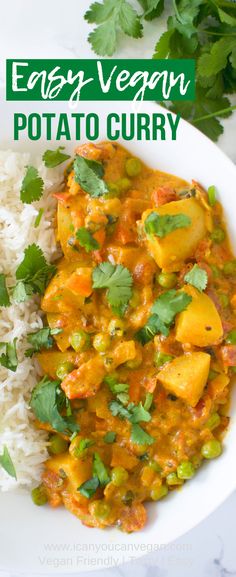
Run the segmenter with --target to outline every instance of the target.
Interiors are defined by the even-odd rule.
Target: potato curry
[[[49,458],[45,463],[41,485],[32,491],[33,501],[38,505],[47,502],[53,507],[63,505],[78,517],[86,526],[104,528],[113,525],[127,532],[140,530],[146,523],[145,502],[159,500],[194,476],[203,460],[219,457],[222,450],[221,439],[229,420],[227,416],[230,381],[236,366],[236,262],[231,253],[222,216],[222,209],[213,186],[206,193],[196,181],[189,184],[177,177],[151,169],[120,146],[106,142],[98,145],[86,144],[76,149],[74,161],[66,168],[64,190],[55,195],[58,201],[56,233],[63,255],[42,299],[42,310],[46,313],[48,341],[36,356],[45,375],[32,392],[31,406],[37,418],[36,425],[49,431]]]

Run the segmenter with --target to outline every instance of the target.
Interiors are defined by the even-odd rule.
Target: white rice
[[[43,462],[47,457],[47,434],[34,428],[33,416],[29,407],[29,400],[31,391],[40,378],[40,371],[36,361],[24,356],[25,349],[29,346],[26,340],[26,334],[43,327],[42,314],[38,309],[38,297],[20,304],[13,304],[7,308],[0,308],[0,341],[12,341],[17,336],[17,351],[19,362],[18,367],[15,373],[0,366],[0,455],[6,445],[13,461],[17,475],[17,481],[10,477],[0,465],[0,489],[4,491],[18,487],[30,487],[39,480]],[[0,272],[8,276],[7,284],[12,287],[15,283],[15,271],[24,256],[24,249],[33,242],[37,243],[42,249],[47,259],[51,262],[57,255],[57,250],[52,223],[54,218],[55,201],[51,194],[53,188],[58,188],[60,184],[62,171],[60,167],[56,169],[46,169],[41,160],[36,161],[31,158],[29,154],[8,151],[0,151]],[[45,184],[45,190],[41,200],[30,205],[23,204],[20,199],[20,189],[26,165],[32,165],[36,167]],[[40,206],[44,210],[40,225],[35,229],[34,224]]]

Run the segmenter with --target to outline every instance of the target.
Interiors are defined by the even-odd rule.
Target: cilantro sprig
[[[25,248],[24,257],[21,263],[16,270],[16,275],[17,283],[13,290],[13,298],[17,303],[23,302],[34,294],[43,294],[49,282],[56,271],[56,267],[54,265],[48,264],[40,247],[34,243]]]
[[[108,188],[104,180],[103,181],[104,169],[102,163],[97,161],[88,159],[77,155],[74,161],[74,165],[75,180],[81,187],[84,191],[88,193],[91,197],[96,198],[102,196],[108,192]]]
[[[140,15],[132,8],[130,2],[123,0],[105,0],[101,3],[95,1],[85,15],[87,22],[98,25],[89,36],[89,40],[95,52],[103,56],[111,56],[116,50],[120,33],[130,34],[137,38],[142,37],[142,19],[153,20],[159,17],[165,6],[169,9],[169,16],[166,23],[166,29],[157,40],[153,59],[159,59],[168,58],[172,59],[181,58],[187,59],[192,58],[196,60],[196,99],[192,101],[177,101],[170,103],[170,108],[187,120],[195,125],[215,142],[224,131],[220,119],[229,116],[236,107],[231,105],[228,95],[236,93],[236,52],[235,47],[236,25],[236,2],[228,0],[173,0],[171,7],[162,0],[138,0],[142,10]],[[122,10],[127,12],[126,19],[126,28],[120,24],[119,14]],[[128,17],[128,13],[132,14],[132,18]]]
[[[20,197],[22,202],[27,204],[31,204],[31,203],[40,199],[43,193],[44,184],[43,180],[39,175],[38,171],[35,167],[31,166],[26,166],[26,173],[22,182],[20,193]]]
[[[113,265],[108,262],[103,262],[93,270],[92,279],[93,277],[93,288],[98,289],[107,289],[107,299],[112,308],[115,313],[123,314],[127,307],[132,294],[132,289],[131,289],[133,281],[131,274],[127,268],[121,265]]]
[[[176,315],[187,308],[188,304],[192,301],[192,297],[183,291],[176,291],[174,288],[162,294],[154,303],[151,309],[152,314],[145,325],[135,333],[135,338],[143,345],[144,345],[153,339],[156,334],[163,334],[164,336],[168,336],[171,326],[174,321]]]
[[[144,225],[145,231],[148,235],[154,235],[163,238],[169,234],[177,229],[187,227],[191,225],[191,219],[187,215],[183,214],[168,215],[168,214],[164,215],[160,215],[156,212],[152,211],[148,216],[145,221]]]
[[[15,467],[12,460],[8,449],[6,445],[3,448],[3,452],[4,453],[0,454],[0,465],[9,475],[17,480],[17,477]]]
[[[35,387],[32,392],[30,403],[30,405],[37,419],[42,422],[50,424],[54,430],[66,434],[77,432],[81,429],[77,423],[76,423],[71,410],[70,402],[66,397],[60,386],[60,382],[50,380],[46,375]]]
[[[199,290],[201,292],[205,290],[207,286],[208,280],[208,276],[206,271],[198,266],[196,263],[189,272],[185,275],[184,280],[189,284],[193,286]]]
[[[141,401],[137,406],[133,403],[129,403],[126,407],[118,400],[110,401],[109,408],[113,416],[117,416],[121,419],[127,419],[131,424],[131,441],[137,444],[145,444],[150,445],[154,443],[155,439],[145,431],[139,424],[141,422],[148,422],[151,420],[151,416],[149,410],[151,406],[153,397],[149,392],[143,405]]]

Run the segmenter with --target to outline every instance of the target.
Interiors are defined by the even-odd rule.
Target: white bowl
[[[218,459],[203,466],[191,482],[187,482],[182,490],[173,493],[160,503],[147,505],[149,519],[146,528],[140,532],[127,535],[117,530],[101,530],[85,528],[79,520],[64,509],[35,508],[28,493],[0,493],[1,524],[0,529],[0,569],[18,573],[75,573],[114,566],[157,549],[179,537],[199,523],[226,499],[236,487],[235,447],[236,443],[236,394],[231,404],[231,419],[229,431],[225,438],[223,455]],[[236,169],[232,162],[205,136],[186,122],[180,121],[176,141],[171,141],[169,136],[166,141],[127,141],[122,143],[134,154],[141,157],[146,163],[155,168],[175,174],[188,180],[193,178],[206,187],[214,184],[217,188],[220,199],[224,207],[225,215],[232,242],[236,249],[236,210],[235,193]],[[47,111],[71,113],[66,103],[10,103],[2,102],[1,148],[6,145],[17,150],[32,150],[36,153],[45,150],[45,138],[40,143],[25,141],[13,143],[13,114],[15,110],[27,113],[34,111],[43,112]],[[81,103],[78,110],[85,112],[96,111],[100,117],[100,139],[106,139],[105,119],[108,112],[127,113],[134,111],[132,103],[108,103]],[[159,112],[163,114],[164,110],[152,103],[143,103],[138,111],[150,114]],[[60,142],[46,142],[46,148],[53,148],[64,143],[68,149],[73,149],[74,143]]]

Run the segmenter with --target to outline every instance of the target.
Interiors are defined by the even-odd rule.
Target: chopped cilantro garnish
[[[6,284],[6,278],[4,274],[0,274],[0,306],[3,307],[7,307],[10,305],[10,301],[8,292]]]
[[[60,146],[55,150],[46,150],[44,153],[42,158],[46,167],[49,168],[53,168],[61,164],[70,158],[70,155],[61,152],[66,147],[62,146]]]
[[[102,0],[102,3],[94,2],[86,13],[84,18],[91,24],[96,24],[97,26],[94,31],[90,33],[88,39],[95,53],[101,56],[112,56],[116,49],[117,45],[117,36],[120,29],[123,33],[134,38],[138,38],[142,37],[142,30],[143,28],[138,14],[131,4],[126,0]],[[155,2],[157,5],[157,0]]]
[[[127,393],[129,389],[129,385],[126,383],[119,383],[116,379],[116,378],[111,375],[107,375],[104,379],[104,381],[109,387],[112,393],[115,395],[122,393]]]
[[[166,236],[175,230],[181,228],[188,227],[191,223],[191,219],[187,215],[183,214],[168,215],[168,214],[164,215],[160,215],[155,212],[151,212],[148,216],[145,221],[145,226],[144,224],[145,232],[149,235],[154,235],[162,238]]]
[[[120,307],[127,307],[127,306],[132,295],[131,287],[133,282],[132,277],[128,269],[120,265],[113,265],[108,262],[103,262],[93,270],[93,288],[98,289],[107,288],[107,299],[112,308],[116,310]]]
[[[92,160],[87,159],[77,155],[74,161],[74,166],[75,180],[81,187],[84,191],[88,193],[92,197],[96,198],[97,197],[102,196],[108,192],[108,188],[105,182],[102,178],[104,173],[104,169],[102,163]]]
[[[12,371],[12,372],[16,372],[16,371],[18,364],[18,360],[17,356],[16,347],[17,338],[13,338],[13,342],[1,342],[0,345],[0,349],[4,349],[5,347],[5,352],[1,354],[0,359],[0,365]]]
[[[115,441],[116,437],[116,433],[111,431],[110,431],[105,434],[103,439],[107,444],[111,444]]]
[[[89,499],[94,495],[99,486],[99,479],[96,477],[92,477],[92,478],[88,480],[80,485],[77,490],[81,493],[81,495]]]
[[[76,423],[72,414],[71,407],[69,402],[61,388],[59,381],[52,381],[46,375],[35,387],[32,392],[30,404],[33,411],[37,419],[43,423],[47,423],[51,425],[52,428],[59,432],[66,434],[80,431],[80,426]],[[66,410],[67,416],[61,415],[62,409]]]
[[[196,264],[195,264],[189,272],[185,275],[184,280],[189,284],[201,291],[205,290],[207,286],[208,278],[207,272]]]
[[[43,294],[49,282],[56,271],[56,266],[48,264],[40,247],[35,244],[31,244],[24,250],[24,258],[16,271],[16,278],[18,282],[13,292],[13,297],[16,302],[22,302],[34,293]]]
[[[154,443],[155,439],[151,436],[138,424],[133,424],[131,430],[131,441],[136,444],[143,445],[150,445]]]
[[[3,452],[4,453],[0,454],[0,466],[12,477],[16,479],[17,479],[16,470],[8,450],[7,446],[4,446],[3,448]]]
[[[162,294],[154,303],[151,309],[151,313],[153,313],[149,318],[145,326],[135,333],[135,338],[144,345],[153,339],[155,335],[160,333],[168,336],[171,325],[175,318],[176,314],[185,309],[191,301],[192,297],[183,291],[179,292],[173,289]]]
[[[76,238],[78,241],[81,247],[83,247],[87,253],[92,251],[97,250],[101,247],[100,246],[96,239],[94,238],[89,230],[84,227],[80,227],[76,232]]]
[[[52,336],[61,333],[63,329],[54,328],[53,330],[49,327],[45,327],[40,329],[36,332],[27,334],[27,339],[28,343],[32,345],[32,348],[26,350],[25,356],[30,357],[35,353],[40,351],[42,348],[48,349],[52,347],[54,343]]]
[[[96,442],[90,439],[84,438],[80,440],[79,446],[74,449],[73,456],[74,454],[77,458],[81,458],[86,452],[86,449],[94,445],[95,443]]]
[[[94,453],[93,466],[93,476],[98,478],[99,482],[101,486],[105,486],[110,480],[110,477],[106,468],[100,456],[97,452]]]
[[[22,182],[20,193],[21,202],[29,204],[40,199],[43,193],[44,184],[43,180],[39,175],[38,170],[32,166],[28,166],[24,178]]]
[[[40,224],[43,214],[44,210],[43,208],[40,208],[38,213],[35,219],[34,228],[37,228]]]

